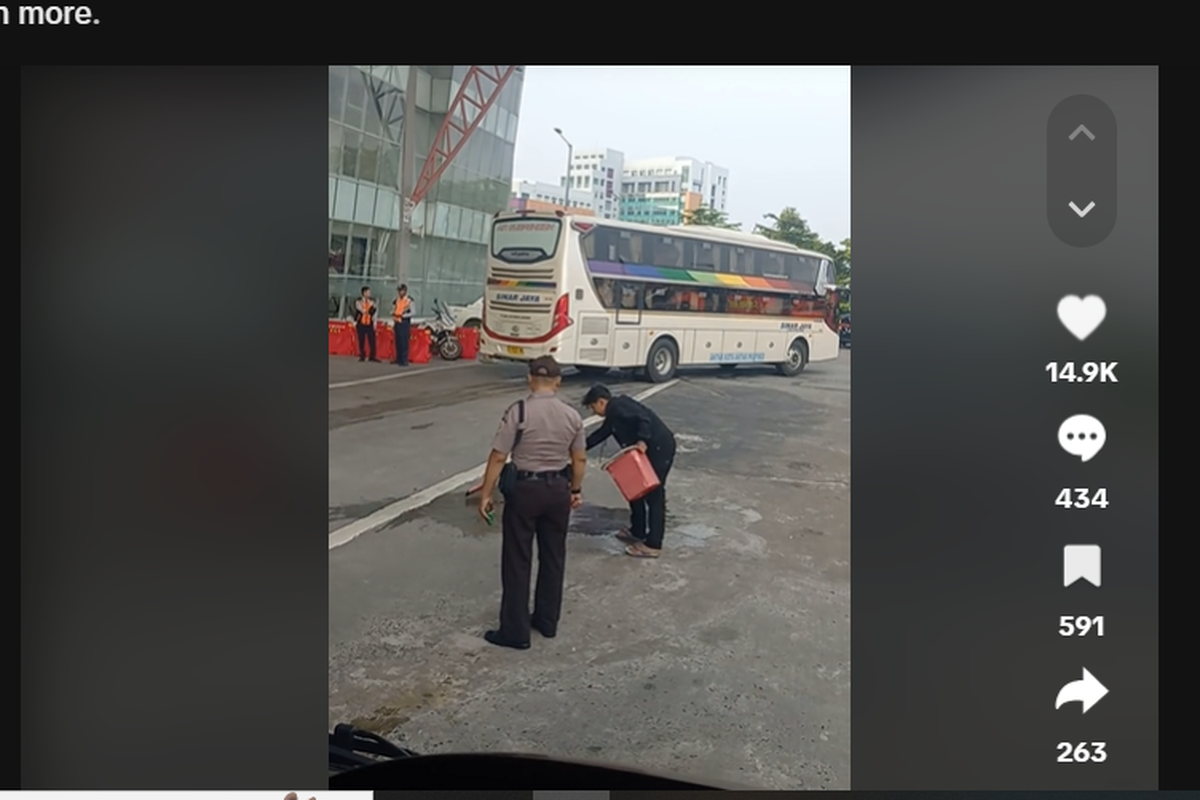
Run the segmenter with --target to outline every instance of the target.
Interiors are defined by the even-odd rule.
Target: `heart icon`
[[[1057,311],[1060,320],[1066,329],[1078,339],[1082,341],[1092,334],[1106,318],[1106,306],[1103,300],[1098,296],[1092,295],[1082,298],[1078,296],[1071,295],[1065,297],[1059,302]]]

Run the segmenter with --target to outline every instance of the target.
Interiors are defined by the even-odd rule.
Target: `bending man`
[[[626,396],[613,396],[607,386],[597,384],[588,391],[582,403],[604,419],[603,425],[587,437],[586,446],[588,451],[612,436],[622,448],[635,446],[646,454],[660,481],[660,486],[645,497],[631,503],[631,522],[629,528],[618,533],[616,537],[627,544],[626,554],[639,558],[658,558],[661,552],[665,530],[666,501],[665,488],[667,477],[672,467],[676,451],[675,435],[651,409],[633,398]]]

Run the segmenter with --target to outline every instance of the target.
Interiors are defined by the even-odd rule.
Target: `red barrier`
[[[390,326],[379,322],[376,326],[376,340],[377,358],[383,361],[391,362],[396,360],[395,334],[394,329]]]
[[[334,355],[345,356],[357,355],[356,333],[353,324],[344,321],[330,320],[329,325],[329,354]]]
[[[466,360],[473,360],[477,358],[479,347],[479,329],[472,327],[464,327],[456,329],[455,334],[462,346],[462,358]]]
[[[425,364],[430,362],[431,358],[431,338],[427,330],[419,328],[414,328],[411,333],[409,357],[410,363],[417,364]]]

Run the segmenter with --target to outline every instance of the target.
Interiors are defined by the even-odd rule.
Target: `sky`
[[[577,151],[600,146],[623,152],[627,160],[665,156],[688,156],[729,168],[728,217],[748,231],[767,214],[794,206],[824,240],[838,242],[850,237],[850,67],[592,67],[527,66],[525,77],[514,166],[514,178],[557,184],[567,162],[566,146],[553,131],[560,127]]]

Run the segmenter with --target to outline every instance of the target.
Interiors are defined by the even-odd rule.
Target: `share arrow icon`
[[[1085,668],[1082,672],[1082,679],[1070,682],[1063,686],[1058,694],[1055,706],[1056,710],[1069,703],[1078,702],[1082,703],[1082,713],[1086,713],[1108,694],[1108,689],[1102,684]]]

